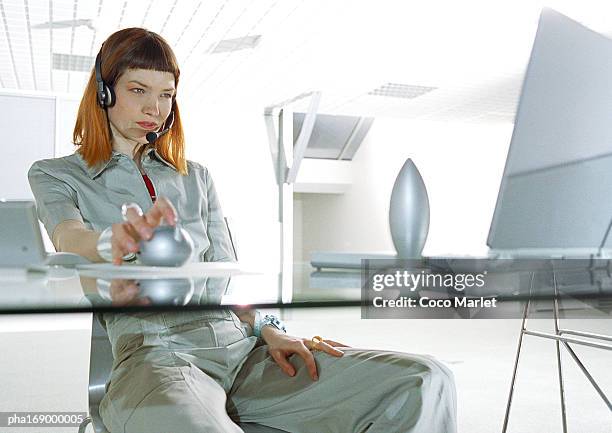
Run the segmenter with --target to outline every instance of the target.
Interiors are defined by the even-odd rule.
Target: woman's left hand
[[[268,326],[262,329],[262,337],[268,347],[268,352],[284,372],[290,376],[295,376],[295,367],[289,362],[288,357],[293,354],[296,354],[302,358],[310,375],[313,380],[318,380],[318,375],[315,360],[311,351],[315,345],[311,339],[295,337],[286,334],[272,327]],[[349,346],[330,340],[322,340],[316,344],[316,349],[336,357],[341,357],[344,353],[335,347],[349,347]]]

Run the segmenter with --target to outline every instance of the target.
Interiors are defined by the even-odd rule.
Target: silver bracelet
[[[108,262],[113,262],[112,249],[112,245],[111,241],[112,235],[112,226],[103,230],[97,242],[96,248],[99,256],[103,259]],[[123,261],[133,261],[136,257],[135,253],[130,253],[122,257]]]
[[[283,322],[277,317],[273,315],[269,314],[265,315],[262,319],[260,312],[256,311],[254,323],[253,332],[256,337],[261,338],[261,332],[264,326],[271,326],[285,333],[287,332]]]
[[[97,278],[96,281],[96,287],[98,291],[98,294],[106,301],[112,301],[110,287],[111,289],[111,282],[112,281],[99,278]]]
[[[111,243],[112,231],[112,227],[109,227],[102,231],[100,236],[97,242],[96,248],[99,256],[106,261],[111,262],[112,260],[112,247]]]

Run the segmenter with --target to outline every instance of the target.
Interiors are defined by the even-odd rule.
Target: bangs
[[[115,84],[121,74],[128,69],[140,69],[153,70],[172,73],[175,79],[175,85],[179,84],[178,83],[180,72],[177,61],[171,49],[165,41],[154,34],[147,34],[133,41],[121,57],[115,68],[118,73],[113,84]]]

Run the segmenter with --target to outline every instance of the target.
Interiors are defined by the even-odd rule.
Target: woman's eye
[[[133,91],[132,92],[136,93],[140,93],[140,94],[144,93],[144,89],[140,88],[135,88],[131,90]]]
[[[163,95],[162,93],[162,97],[167,98],[172,98],[172,94],[168,93],[164,93]]]

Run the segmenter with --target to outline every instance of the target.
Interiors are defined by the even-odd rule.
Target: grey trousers
[[[163,313],[141,317],[118,315],[107,325],[115,356],[112,378],[100,407],[100,413],[107,428],[113,433],[148,433],[243,432],[236,423],[252,422],[294,433],[418,433],[454,433],[456,429],[456,396],[452,374],[445,366],[430,357],[396,352],[343,347],[344,356],[339,358],[313,351],[319,375],[318,382],[311,379],[301,358],[295,354],[289,358],[296,369],[296,376],[290,377],[283,372],[267,352],[267,346],[258,344],[248,325],[243,324],[231,311],[222,316],[192,320]]]

